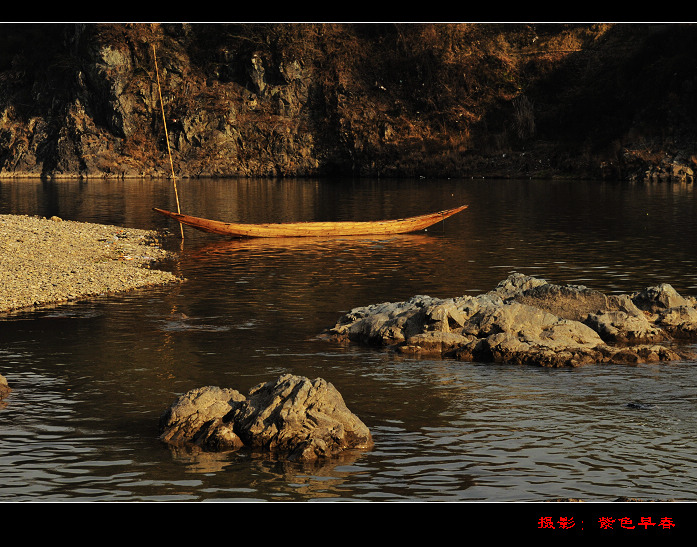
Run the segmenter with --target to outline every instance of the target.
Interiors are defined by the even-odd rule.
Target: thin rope
[[[155,64],[158,88],[158,91],[161,108],[165,134],[171,170],[177,208],[177,213],[181,213],[176,182],[170,145],[163,103],[160,85],[159,71],[158,69],[156,51],[154,44],[153,49]],[[179,222],[182,240],[184,238],[183,225]]]

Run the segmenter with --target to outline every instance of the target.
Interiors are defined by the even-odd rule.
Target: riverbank
[[[0,215],[0,312],[5,312],[84,299],[96,296],[123,292],[143,287],[181,282],[174,274],[152,268],[153,264],[166,258],[168,253],[160,246],[157,232],[113,226],[63,220],[57,217],[47,218],[15,215]]]

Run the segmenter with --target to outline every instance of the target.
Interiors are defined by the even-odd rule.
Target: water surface
[[[625,366],[596,365],[566,370],[408,358],[369,348],[332,346],[313,338],[354,306],[407,299],[417,294],[446,297],[487,292],[514,270],[558,283],[577,283],[610,293],[630,292],[668,281],[683,295],[697,295],[697,202],[692,184],[610,184],[599,182],[454,180],[342,181],[257,179],[178,182],[182,210],[196,216],[243,222],[382,219],[415,215],[468,203],[468,209],[423,233],[392,237],[321,240],[233,241],[187,229],[182,243],[177,226],[150,210],[154,206],[177,210],[170,184],[161,181],[45,182],[30,180],[0,182],[0,213],[26,214],[171,231],[167,245],[179,255],[163,266],[187,278],[187,283],[0,317],[0,371],[14,388],[0,412],[0,501],[496,501],[545,501],[562,497],[607,502],[622,496],[651,500],[697,500],[697,375],[694,362]],[[324,465],[307,467],[249,454],[196,454],[174,451],[157,441],[157,419],[176,396],[197,386],[216,385],[242,391],[286,373],[323,378],[337,386],[349,408],[370,427],[376,447]]]

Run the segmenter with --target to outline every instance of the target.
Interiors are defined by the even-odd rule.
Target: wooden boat
[[[304,237],[363,236],[403,234],[423,230],[467,208],[468,204],[443,211],[408,218],[391,220],[373,221],[313,222],[252,224],[230,223],[205,219],[156,208],[152,209],[185,225],[206,232],[235,237],[263,238]]]

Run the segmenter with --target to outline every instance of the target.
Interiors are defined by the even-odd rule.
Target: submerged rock
[[[272,452],[292,460],[308,462],[333,457],[348,449],[372,447],[372,437],[368,428],[346,406],[341,395],[332,384],[320,378],[314,380],[286,374],[273,381],[260,384],[251,389],[247,397],[234,390],[210,386],[194,389],[178,398],[160,419],[161,440],[173,446],[195,445],[205,450],[236,450],[242,448]]]
[[[483,295],[441,299],[418,295],[405,302],[386,303],[356,308],[341,317],[335,325],[322,334],[322,338],[343,342],[352,342],[388,347],[404,353],[448,357],[469,361],[518,363],[552,367],[573,366],[601,362],[633,363],[678,360],[690,356],[660,344],[676,338],[697,338],[697,310],[695,299],[682,297],[667,283],[630,295],[609,295],[578,285],[554,285],[544,280],[516,273],[501,281],[495,289]]]

